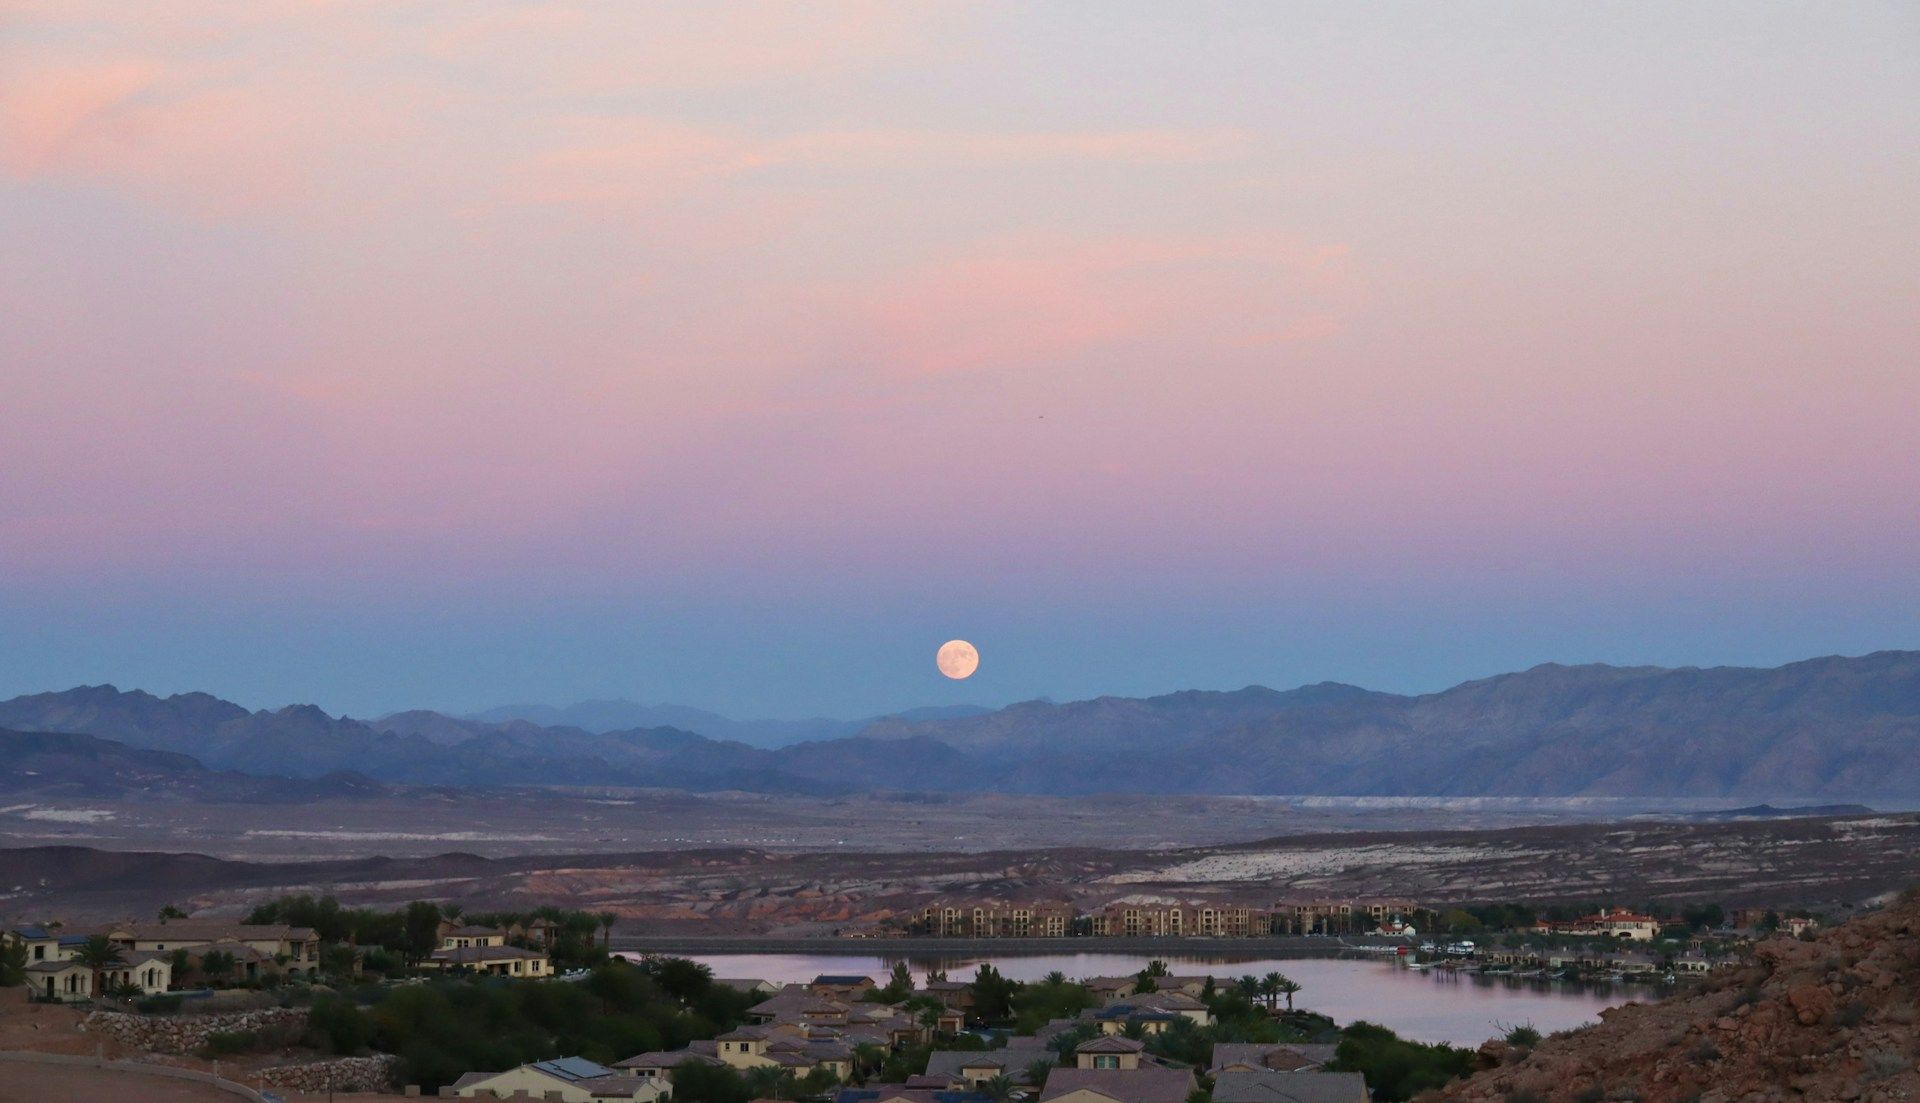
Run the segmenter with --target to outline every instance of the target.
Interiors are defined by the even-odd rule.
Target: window
[[[1096,1055],[1094,1061],[1094,1068],[1099,1069],[1118,1070],[1120,1066],[1118,1055]]]

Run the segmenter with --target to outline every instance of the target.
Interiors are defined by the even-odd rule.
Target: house
[[[798,1077],[823,1069],[845,1080],[852,1072],[852,1047],[834,1031],[816,1032],[801,1024],[782,1023],[774,1025],[743,1026],[715,1037],[716,1055],[721,1062],[740,1070],[771,1066],[787,1069]]]
[[[0,936],[0,944],[23,943],[26,948],[26,964],[61,960],[63,956],[60,951],[61,936],[38,925],[10,929]]]
[[[136,989],[143,995],[163,994],[171,988],[173,976],[173,961],[170,954],[156,951],[123,952],[122,962],[102,970],[103,985],[107,992],[130,989]]]
[[[1143,1065],[1131,1070],[1060,1068],[1051,1072],[1039,1098],[1042,1103],[1183,1103],[1198,1086],[1191,1071],[1154,1065]]]
[[[1003,1049],[986,1051],[934,1051],[929,1056],[924,1075],[928,1082],[938,1080],[941,1085],[966,1090],[975,1089],[999,1076],[1004,1076],[1016,1083],[1029,1083],[1028,1068],[1037,1062],[1051,1060],[1051,1053],[1038,1049]]]
[[[1112,1002],[1092,1014],[1091,1018],[1108,1034],[1123,1033],[1128,1024],[1137,1023],[1146,1033],[1161,1033],[1168,1029],[1174,1019],[1183,1017],[1200,1027],[1210,1026],[1213,1021],[1211,1010],[1204,1002],[1178,989],[1134,994]]]
[[[1363,1074],[1355,1072],[1326,1072],[1232,1071],[1218,1074],[1212,1094],[1213,1103],[1368,1103],[1370,1098]]]
[[[461,949],[480,946],[503,946],[507,944],[508,931],[479,926],[462,925],[450,920],[442,920],[439,925],[438,933],[439,947],[443,949]]]
[[[870,1086],[840,1089],[833,1097],[835,1103],[994,1103],[991,1097],[980,1092],[886,1084]]]
[[[965,1012],[971,1009],[973,1004],[972,984],[962,981],[940,980],[927,982],[917,993],[936,1000],[948,1009]]]
[[[30,963],[25,969],[26,984],[35,997],[64,1002],[92,999],[92,968],[69,959],[57,958]]]
[[[1223,1072],[1296,1072],[1320,1068],[1334,1060],[1338,1046],[1322,1044],[1287,1043],[1217,1043],[1214,1047],[1209,1072],[1216,1077]]]
[[[714,978],[712,983],[749,995],[772,996],[780,991],[780,986],[768,980],[756,978]]]
[[[217,948],[230,953],[243,946],[253,954],[236,954],[236,960],[244,956],[253,967],[245,974],[250,977],[266,971],[311,976],[318,974],[320,939],[314,929],[277,924],[249,924],[217,919],[172,919],[153,922],[126,922],[109,927],[101,933],[130,951],[170,952],[177,950],[202,951]]]
[[[1141,1067],[1145,1046],[1145,1042],[1117,1035],[1102,1035],[1081,1044],[1075,1049],[1076,1068],[1081,1069],[1112,1070],[1131,1070]]]
[[[421,969],[447,971],[468,971],[492,975],[527,978],[543,978],[552,976],[551,960],[545,951],[502,945],[476,945],[462,948],[436,950],[420,963]]]
[[[565,1103],[593,1103],[600,1100],[630,1100],[636,1103],[653,1103],[671,1096],[671,1084],[651,1078],[619,1074],[614,1070],[580,1057],[563,1057],[523,1065],[499,1073],[475,1072],[465,1074],[451,1086],[453,1095],[459,1098],[514,1098],[518,1092],[534,1099],[558,1099]]]
[[[675,1069],[681,1065],[690,1062],[716,1066],[726,1065],[716,1054],[702,1050],[703,1043],[697,1042],[687,1049],[641,1053],[617,1062],[611,1068],[624,1075],[655,1078],[670,1083]],[[715,1043],[708,1042],[703,1044],[710,1049]]]
[[[1131,994],[1138,982],[1137,976],[1097,976],[1085,979],[1081,982],[1092,994],[1106,1001]]]
[[[767,999],[747,1009],[748,1016],[756,1022],[770,1023],[776,1020],[793,1020],[828,1023],[844,1023],[851,1008],[848,1003],[814,994],[806,985],[788,984]]]
[[[871,977],[856,975],[819,975],[805,987],[816,996],[849,1000],[860,1000],[877,986]]]

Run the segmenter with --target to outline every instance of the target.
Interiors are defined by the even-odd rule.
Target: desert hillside
[[[1548,1038],[1529,1053],[1494,1045],[1483,1053],[1500,1064],[1435,1094],[1434,1099],[1498,1103],[1633,1100],[1643,1103],[1724,1103],[1796,1100],[1889,1103],[1920,1098],[1920,1007],[1920,890],[1913,890],[1895,904],[1804,942],[1782,937],[1759,945],[1753,963],[1714,979],[1706,989],[1653,1005],[1632,1004],[1604,1013],[1600,1025]]]

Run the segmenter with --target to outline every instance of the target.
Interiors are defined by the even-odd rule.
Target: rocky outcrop
[[[362,1057],[349,1057],[302,1064],[271,1067],[260,1070],[253,1079],[263,1088],[313,1094],[329,1092],[383,1092],[392,1090],[396,1085],[395,1075],[399,1058],[384,1054]]]
[[[1492,1067],[1435,1094],[1435,1099],[1498,1103],[1629,1100],[1645,1103],[1764,1103],[1805,1100],[1884,1103],[1920,1098],[1920,892],[1916,890],[1893,905],[1805,942],[1782,937],[1758,945],[1750,964],[1710,980],[1704,989],[1652,1005],[1631,1004],[1605,1012],[1599,1025],[1551,1037],[1530,1051],[1501,1047],[1482,1049],[1482,1060]]]
[[[274,1007],[257,1010],[217,1015],[148,1015],[103,1011],[92,1012],[81,1021],[81,1029],[113,1040],[130,1048],[155,1053],[181,1054],[194,1052],[205,1046],[214,1034],[253,1033],[283,1033],[294,1035],[305,1032],[308,1012],[304,1009]]]

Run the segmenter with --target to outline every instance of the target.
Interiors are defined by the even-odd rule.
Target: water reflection
[[[1345,1022],[1366,1018],[1416,1040],[1474,1046],[1516,1024],[1531,1024],[1545,1034],[1596,1021],[1600,1010],[1627,1002],[1656,1000],[1664,990],[1640,985],[1571,983],[1556,979],[1408,969],[1391,960],[1273,959],[1242,955],[1162,956],[1176,975],[1212,974],[1223,985],[1242,975],[1280,971],[1304,986],[1296,1004]],[[1057,970],[1071,978],[1133,974],[1145,967],[1147,956],[1111,953],[1014,953],[983,956],[946,954],[880,955],[843,953],[691,955],[712,967],[716,976],[761,978],[778,983],[803,982],[821,974],[865,974],[882,981],[898,961],[905,961],[918,979],[930,970],[945,970],[954,980],[970,978],[982,961],[990,961],[1008,978],[1030,982]]]

